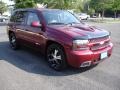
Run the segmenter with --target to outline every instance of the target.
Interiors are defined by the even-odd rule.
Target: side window
[[[28,16],[27,23],[27,25],[32,25],[30,24],[34,21],[36,21],[40,22],[40,21],[37,14],[32,12],[30,12]]]
[[[25,24],[23,23],[25,23],[25,19],[27,12],[23,11],[19,11],[21,12],[17,12],[16,16],[15,14],[15,19],[17,23]]]
[[[17,13],[18,12],[14,12],[14,14],[13,12],[10,18],[10,22],[15,22],[16,21],[15,17]]]
[[[25,18],[27,14],[27,12],[23,11],[17,11],[13,13],[10,19],[10,22],[16,22],[22,24],[26,23],[25,22]]]

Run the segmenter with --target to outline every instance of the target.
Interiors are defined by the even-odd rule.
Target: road
[[[98,65],[97,66],[86,69],[75,69],[70,67],[67,69],[60,72],[55,71],[48,67],[47,63],[42,55],[39,54],[39,53],[26,48],[23,48],[17,51],[13,51],[9,46],[8,38],[6,33],[5,26],[0,26],[0,90],[120,90],[120,29],[120,23],[115,23],[117,24],[93,24],[96,26],[107,29],[109,31],[111,31],[112,35],[111,34],[112,41],[114,44],[114,46],[113,55],[108,59]]]

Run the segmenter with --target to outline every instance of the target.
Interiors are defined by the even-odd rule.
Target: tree
[[[120,10],[120,0],[113,0],[112,9],[114,12],[114,18],[118,17],[117,16],[117,11]]]
[[[83,3],[84,12],[88,13],[90,8],[90,5],[89,7],[90,3],[91,0],[84,0]]]
[[[90,15],[93,15],[95,12],[95,10],[91,8],[88,8],[90,9],[86,12]]]
[[[84,10],[84,5],[82,0],[74,0],[73,7],[75,9],[79,12]]]
[[[72,0],[35,0],[36,3],[44,3],[46,5],[47,3],[47,7],[50,8],[55,8],[62,9],[66,9],[70,8],[70,6],[72,2]]]
[[[106,9],[111,8],[112,4],[112,0],[91,0],[90,2],[90,6],[96,10],[97,11],[101,11],[102,13],[102,20],[104,16],[104,14]]]
[[[47,5],[48,8],[52,8],[63,9],[74,9],[78,11],[84,10],[83,9],[83,7],[82,0],[35,0],[36,3],[45,3],[43,4]]]
[[[31,8],[35,7],[35,3],[34,0],[15,0],[15,7],[16,9],[21,8]]]
[[[1,16],[6,10],[7,12],[7,8],[6,4],[1,1],[0,2],[0,12]]]
[[[83,7],[82,0],[15,0],[15,4],[16,2],[15,7],[16,8],[27,8],[36,7],[34,6],[38,3],[42,4],[47,5],[48,8],[53,8],[62,9],[66,9],[66,10],[70,9],[74,9],[79,11],[83,10]]]

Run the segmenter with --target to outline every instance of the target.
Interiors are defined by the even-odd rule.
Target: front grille
[[[91,38],[90,43],[94,43],[99,42],[106,40],[110,39],[109,38],[109,36],[106,36],[104,37],[92,39]]]
[[[89,48],[92,50],[97,50],[105,48],[109,46],[110,41],[108,36],[105,37],[93,39],[90,40],[90,43],[92,43],[92,46]]]

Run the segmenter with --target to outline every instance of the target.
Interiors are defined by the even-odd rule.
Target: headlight
[[[90,42],[87,40],[75,40],[72,42],[80,45],[87,44]]]
[[[89,49],[88,45],[89,41],[87,40],[74,40],[73,43],[73,50],[85,50]]]

